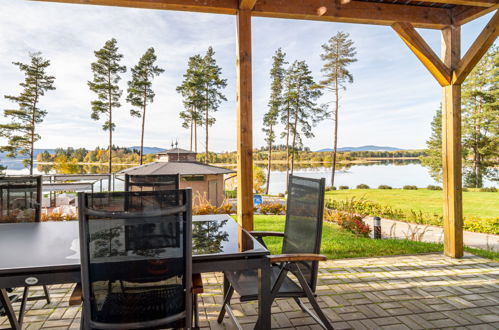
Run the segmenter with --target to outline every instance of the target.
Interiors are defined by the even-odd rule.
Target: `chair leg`
[[[193,313],[194,321],[193,330],[198,330],[199,328],[199,319],[198,300],[198,296],[197,294],[193,294]]]
[[[25,311],[26,309],[26,303],[28,299],[29,291],[29,287],[24,287],[19,314],[18,321],[21,326],[23,321]]]
[[[294,297],[295,302],[296,302],[302,311],[308,313],[309,311],[303,303],[298,297]]]
[[[292,273],[294,273],[306,295],[316,314],[316,316],[308,312],[322,327],[328,330],[334,330],[328,319],[322,311],[316,300],[314,295],[304,277],[299,268],[295,267],[296,271]],[[299,307],[305,307],[304,305]]]
[[[234,292],[234,288],[230,285],[227,291],[221,310],[217,319],[217,322],[221,324],[225,315],[227,305],[230,305],[230,301]]]
[[[45,296],[47,303],[48,304],[52,303],[51,302],[50,298],[50,294],[47,286],[45,285],[43,285],[43,288]]]

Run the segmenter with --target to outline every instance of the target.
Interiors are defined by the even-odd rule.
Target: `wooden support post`
[[[443,210],[444,222],[444,251],[445,255],[456,258],[463,257],[463,227],[462,204],[462,167],[461,144],[461,85],[453,83],[443,88],[442,113],[442,153],[443,175],[443,184],[444,206]],[[442,60],[452,73],[455,71],[460,61],[460,26],[450,26],[442,30]]]
[[[252,132],[252,73],[251,58],[252,54],[251,45],[251,11],[247,9],[240,9],[236,16],[237,38],[237,145],[237,210],[238,222],[245,230],[253,230],[253,168],[252,153],[253,149]]]

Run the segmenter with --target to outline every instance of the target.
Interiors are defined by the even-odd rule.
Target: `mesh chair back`
[[[39,222],[41,214],[40,210],[42,193],[41,194],[42,176],[4,176],[0,178],[0,223]]]
[[[289,178],[285,230],[285,236],[283,241],[282,254],[305,253],[320,253],[324,203],[325,179],[316,179],[306,178],[290,175]],[[300,262],[299,267],[312,290],[314,291],[316,285],[318,269],[318,262]]]
[[[92,328],[103,328],[111,326],[118,328],[148,328],[162,326],[181,326],[190,325],[191,307],[191,270],[192,254],[191,250],[192,222],[191,207],[192,199],[191,190],[178,190],[139,192],[79,193],[80,237],[84,307],[84,322]]]
[[[179,175],[131,175],[125,174],[125,191],[147,191],[170,190],[175,190],[179,189]]]

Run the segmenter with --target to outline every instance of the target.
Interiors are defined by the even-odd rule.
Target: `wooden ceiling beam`
[[[499,9],[499,4],[497,4],[487,8],[482,7],[478,7],[458,6],[452,9],[452,17],[453,25],[463,25],[482,16],[494,11],[495,10]]]
[[[240,0],[239,8],[245,10],[252,10],[254,7],[257,1],[258,0]]]
[[[255,3],[252,12],[252,16],[311,20],[371,24],[384,25],[391,25],[396,22],[409,22],[416,27],[439,29],[451,24],[451,15],[450,9],[427,7],[410,6],[401,4],[392,4],[355,1],[338,5],[336,1],[314,0],[242,0],[241,4],[239,0],[33,0],[38,1],[116,6],[138,8],[174,10],[226,14],[236,14],[240,4],[244,6],[251,6]]]
[[[297,19],[354,23],[384,25],[391,25],[397,22],[409,22],[416,27],[439,29],[443,28],[451,23],[450,9],[427,7],[423,7],[371,2],[352,1],[349,3],[337,5],[336,1],[312,0],[259,0],[256,4],[252,12],[253,16],[263,17]]]
[[[183,11],[208,13],[227,14],[236,14],[238,7],[238,0],[31,0],[34,1],[41,1],[63,3],[98,5],[150,9],[173,10]]]
[[[460,61],[454,74],[453,79],[453,84],[461,84],[486,52],[496,39],[499,34],[499,11],[495,13],[495,14],[484,28],[477,38],[473,43]]]
[[[418,0],[422,2],[433,3],[449,4],[453,5],[470,6],[479,7],[490,7],[497,4],[499,2],[496,0]]]
[[[435,53],[410,23],[397,22],[391,26],[395,31],[411,50],[442,86],[446,86],[450,84],[451,80],[451,75],[450,70]]]

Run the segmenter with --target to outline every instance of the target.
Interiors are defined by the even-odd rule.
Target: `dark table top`
[[[4,275],[33,272],[47,270],[73,270],[80,266],[79,247],[79,232],[78,221],[67,221],[65,222],[52,222],[30,223],[0,224],[0,275]],[[203,216],[193,216],[193,263],[208,260],[224,260],[234,258],[244,258],[269,254],[268,250],[243,229],[229,215],[205,215]]]

